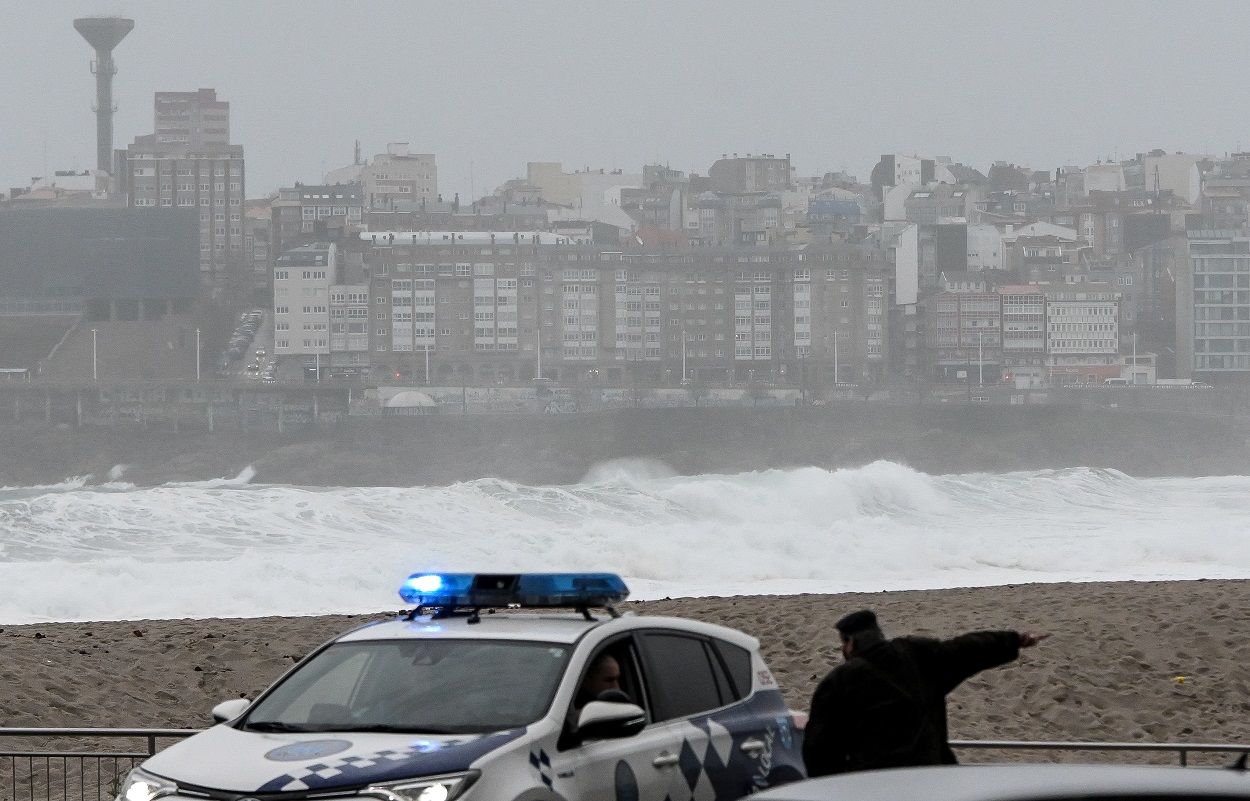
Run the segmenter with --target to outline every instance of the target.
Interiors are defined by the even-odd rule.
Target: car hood
[[[145,761],[144,770],[184,785],[246,793],[358,787],[371,783],[467,770],[481,757],[524,734],[525,727],[487,734],[433,735],[322,732],[292,734],[243,731],[221,724],[172,746]]]

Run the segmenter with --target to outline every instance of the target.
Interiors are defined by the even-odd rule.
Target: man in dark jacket
[[[810,777],[860,770],[921,765],[956,764],[956,759],[948,744],[945,696],[962,682],[980,671],[1016,660],[1020,649],[1034,646],[1050,634],[1010,631],[973,632],[945,640],[914,636],[886,640],[872,611],[862,610],[845,616],[837,623],[846,662],[829,673],[818,686],[812,699],[802,754]]]

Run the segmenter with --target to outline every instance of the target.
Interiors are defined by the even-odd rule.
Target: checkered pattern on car
[[[325,789],[347,786],[360,786],[368,783],[467,770],[477,759],[524,734],[527,729],[523,727],[464,740],[438,741],[415,741],[406,746],[315,761],[274,778],[258,788],[257,792],[274,792]]]
[[[550,789],[553,785],[553,781],[551,761],[549,756],[544,749],[540,748],[537,750],[531,750],[529,756],[529,764],[537,771],[542,782]]]
[[[367,780],[379,765],[407,761],[424,752],[420,747],[407,747],[399,749],[388,749],[365,755],[352,755],[336,759],[329,759],[307,765],[292,771],[267,783],[263,789],[275,789],[281,791],[308,790],[329,785],[350,784],[355,777]],[[279,782],[279,787],[272,787]]]
[[[758,692],[745,702],[707,716],[689,719],[682,726],[677,778],[671,784],[665,801],[733,801],[768,786],[778,768],[797,778],[802,776],[800,744],[791,728],[784,701],[778,691]],[[760,751],[743,752],[740,747],[749,739],[759,740],[764,746]]]
[[[671,786],[668,801],[713,801],[725,795],[723,788],[729,773],[728,769],[734,747],[734,736],[727,728],[711,718],[693,719],[683,728],[681,748],[677,768],[681,778]]]

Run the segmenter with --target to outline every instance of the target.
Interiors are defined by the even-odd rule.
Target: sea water
[[[526,486],[488,478],[444,487],[319,488],[254,484],[251,470],[231,479],[140,488],[127,484],[119,467],[105,484],[82,479],[53,486],[0,488],[0,623],[356,613],[400,609],[397,587],[413,571],[613,571],[625,577],[634,598],[933,588],[1039,582],[1250,577],[1250,477],[1138,479],[1114,471],[1084,468],[991,474],[927,475],[886,461],[844,471],[807,468],[726,475],[679,476],[649,461],[602,464],[576,486]]]

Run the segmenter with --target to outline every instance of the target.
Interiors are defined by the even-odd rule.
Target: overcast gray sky
[[[383,2],[98,0],[94,2],[1,0],[0,188],[24,185],[47,170],[94,167],[94,81],[87,68],[93,52],[71,26],[75,16],[117,14],[134,18],[136,28],[117,49],[115,147],[152,130],[153,91],[212,87],[231,104],[232,140],[246,147],[249,196],[258,197],[296,181],[316,182],[327,169],[350,163],[355,139],[369,157],[394,140],[437,155],[443,195],[486,194],[534,161],[562,161],[566,166],[636,170],[655,160],[702,173],[723,153],[791,153],[800,175],[847,168],[864,181],[881,152],[947,155],[984,171],[996,158],[1045,169],[1158,148],[1223,154],[1250,145],[1245,79],[1250,72],[1250,2],[851,3],[827,2]]]

